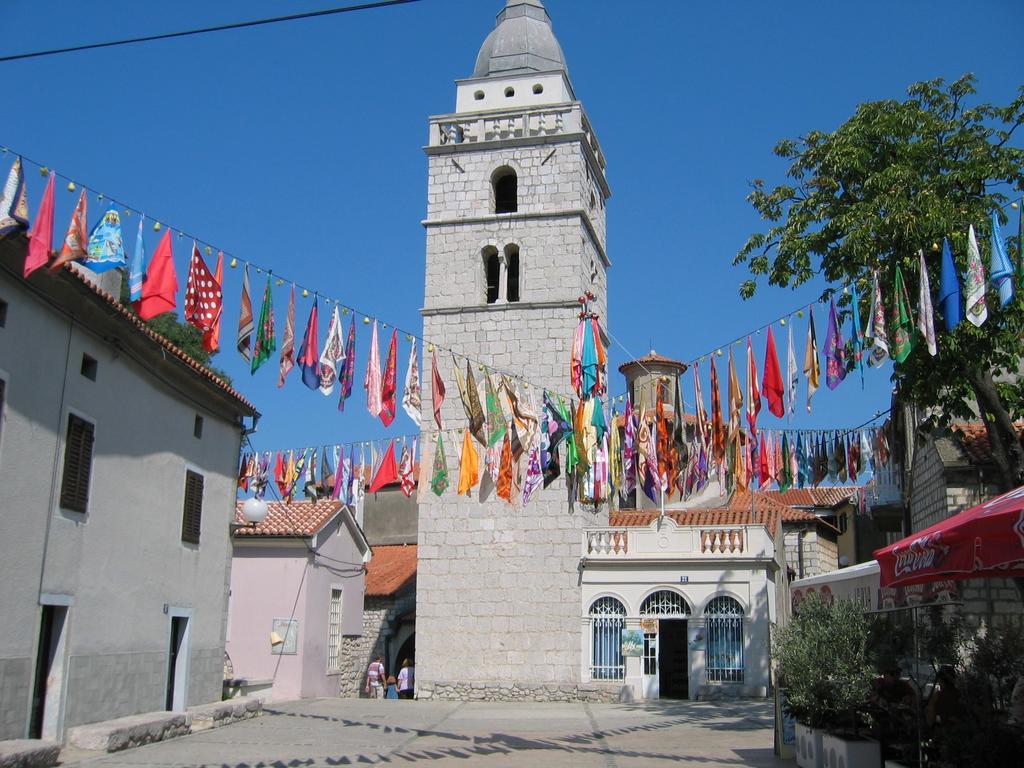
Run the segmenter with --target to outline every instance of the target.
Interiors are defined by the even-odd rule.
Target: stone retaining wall
[[[525,701],[548,702],[597,702],[614,703],[620,701],[620,685],[606,687],[594,685],[548,684],[535,686],[486,682],[466,682],[464,683],[422,683],[417,687],[416,698],[452,701]]]

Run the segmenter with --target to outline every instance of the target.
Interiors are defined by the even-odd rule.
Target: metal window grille
[[[677,593],[669,590],[661,590],[648,596],[643,602],[640,609],[640,615],[673,616],[689,616],[691,612],[689,606],[683,597]]]
[[[741,605],[733,598],[726,596],[719,596],[710,601],[705,610],[706,666],[706,673],[708,682],[743,682],[744,670],[744,643],[743,630],[744,614]]]
[[[592,628],[592,651],[591,680],[624,680],[624,665],[621,650],[622,633],[626,612],[625,608],[616,598],[604,597],[595,601],[590,608],[590,613]]]
[[[341,631],[342,609],[342,589],[331,589],[329,616],[328,671],[340,671]]]

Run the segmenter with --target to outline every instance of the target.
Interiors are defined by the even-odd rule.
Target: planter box
[[[795,726],[796,742],[795,746],[797,765],[801,768],[824,768],[823,755],[823,738],[824,734],[823,730],[814,729],[798,722]]]
[[[822,740],[823,768],[879,768],[881,764],[881,752],[879,743],[868,739],[848,740],[833,734],[826,733]]]

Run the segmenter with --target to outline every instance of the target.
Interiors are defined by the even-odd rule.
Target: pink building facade
[[[366,565],[373,555],[364,535],[349,509],[335,501],[325,500],[318,502],[270,503],[267,518],[255,527],[240,527],[234,534],[226,648],[236,687],[275,700],[336,696],[342,687],[351,687],[352,664],[346,663],[345,650],[364,631],[362,618]],[[235,522],[244,523],[239,506]]]

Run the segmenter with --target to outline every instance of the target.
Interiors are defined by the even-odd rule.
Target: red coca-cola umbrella
[[[1024,486],[969,509],[886,547],[875,551],[874,555],[880,566],[880,587],[901,586],[951,579],[1024,576]]]

